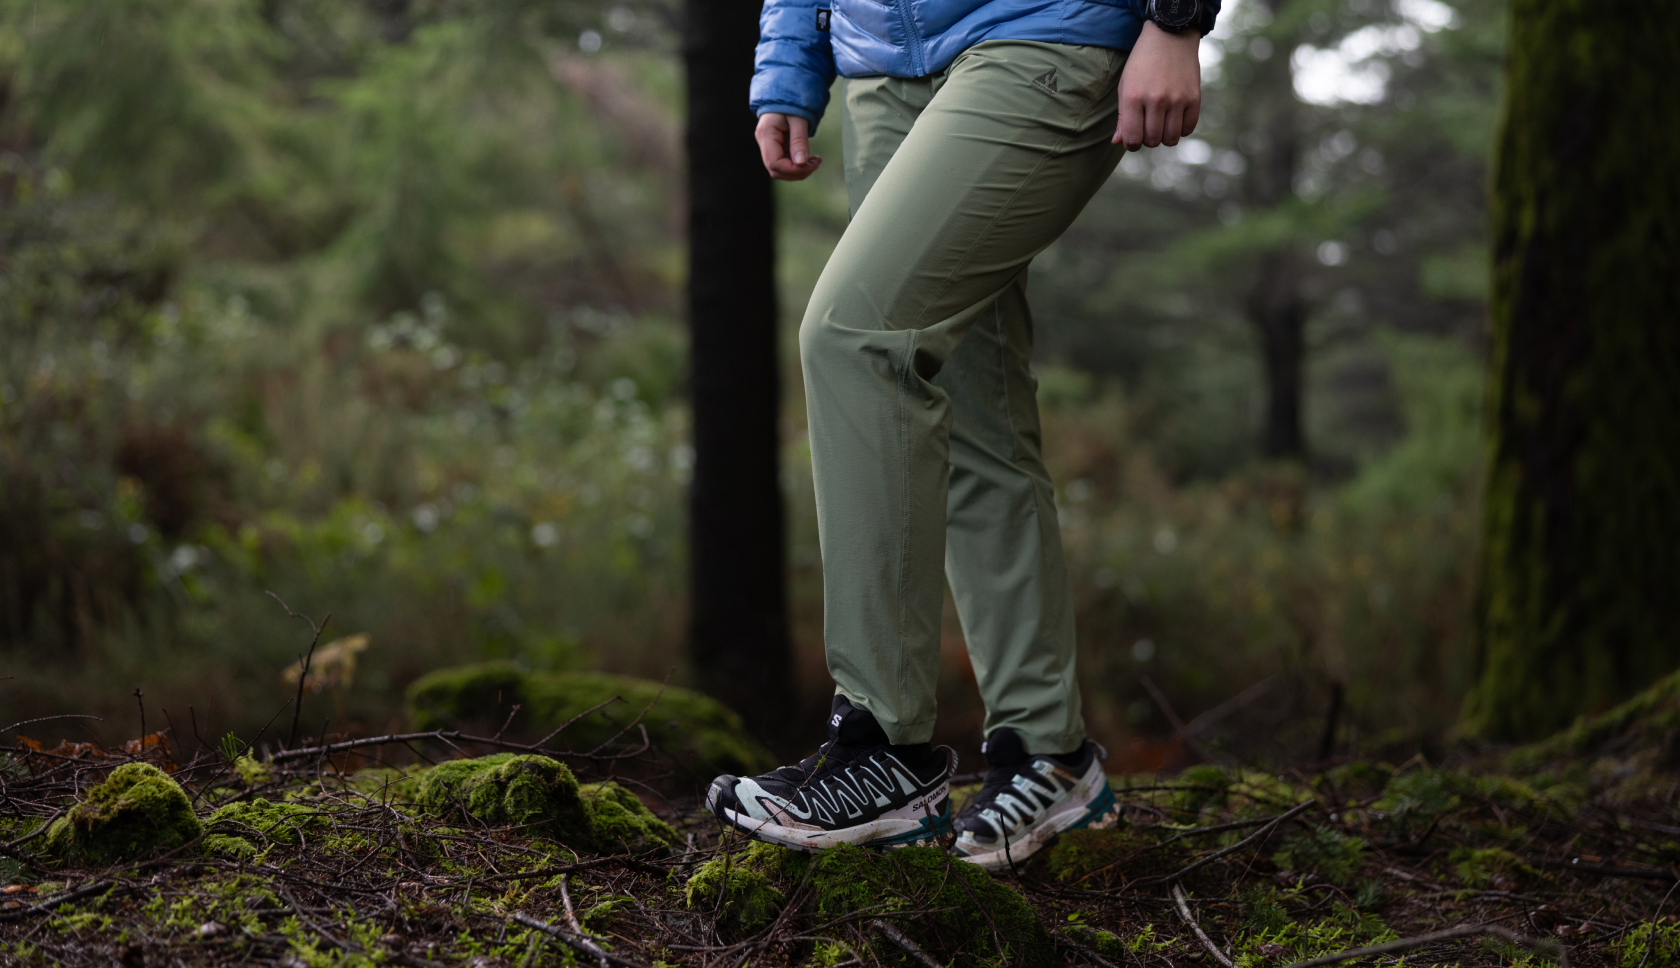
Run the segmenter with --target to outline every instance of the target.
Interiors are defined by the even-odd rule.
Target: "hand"
[[[1144,146],[1176,145],[1181,137],[1190,135],[1198,122],[1200,105],[1199,34],[1192,29],[1178,35],[1165,31],[1152,22],[1147,22],[1123,69],[1118,89],[1118,123],[1111,143],[1124,143],[1128,150],[1135,151]]]
[[[821,163],[821,157],[809,155],[808,122],[802,117],[777,113],[766,113],[759,118],[755,134],[765,167],[772,178],[792,181],[803,180],[818,169]]]

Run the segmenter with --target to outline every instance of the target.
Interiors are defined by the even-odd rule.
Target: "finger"
[[[1185,109],[1182,130],[1183,136],[1187,137],[1194,133],[1199,120],[1200,98],[1199,94],[1189,102]]]
[[[802,165],[809,159],[808,122],[803,118],[795,116],[789,118],[789,142],[791,159],[795,164]]]
[[[1164,102],[1157,99],[1145,105],[1143,121],[1143,145],[1153,148],[1160,145],[1164,120]]]
[[[1117,133],[1117,141],[1124,144],[1130,152],[1138,150],[1143,146],[1144,132],[1144,106],[1136,99],[1122,96],[1120,103],[1120,112]]]
[[[776,162],[774,166],[767,166],[772,177],[778,180],[796,181],[802,180],[815,172],[820,165],[822,160],[819,156],[813,156],[803,165],[796,164],[785,158]]]
[[[1183,108],[1176,104],[1168,107],[1164,115],[1162,137],[1163,143],[1169,146],[1176,146],[1180,140],[1183,118]]]
[[[755,132],[755,138],[759,145],[762,161],[766,168],[774,175],[776,171],[776,165],[785,158],[784,141],[785,127],[776,123],[777,118],[767,115],[761,118]]]

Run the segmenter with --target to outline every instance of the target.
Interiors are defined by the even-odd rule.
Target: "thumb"
[[[790,116],[788,120],[790,128],[790,136],[789,140],[791,160],[797,165],[802,165],[809,159],[808,128],[808,123],[806,119],[798,116]]]

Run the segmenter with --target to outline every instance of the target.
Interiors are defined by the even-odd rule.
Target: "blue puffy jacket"
[[[804,117],[814,125],[824,113],[834,75],[916,77],[943,71],[965,49],[985,40],[1026,40],[1131,50],[1142,30],[1144,0],[765,0],[750,96],[754,113],[776,112]],[[1203,0],[1205,32],[1219,8],[1219,0]]]

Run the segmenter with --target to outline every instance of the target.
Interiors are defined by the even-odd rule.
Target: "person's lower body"
[[[989,802],[959,818],[959,855],[1017,860],[1032,852],[1024,841],[1112,816],[1112,797],[1084,732],[1076,677],[1073,614],[1051,482],[1041,456],[1026,281],[1030,260],[1062,233],[1112,171],[1123,149],[1109,144],[1123,54],[1110,49],[996,40],[974,46],[938,76],[847,79],[842,118],[852,219],[813,292],[800,332],[824,577],[826,649],[844,715],[868,714],[891,749],[918,763],[932,738],[944,586],[949,579],[986,711]],[[723,777],[710,798],[751,823],[793,821],[787,801],[771,794],[729,801],[737,778]],[[906,783],[904,796],[925,796],[919,783]]]

